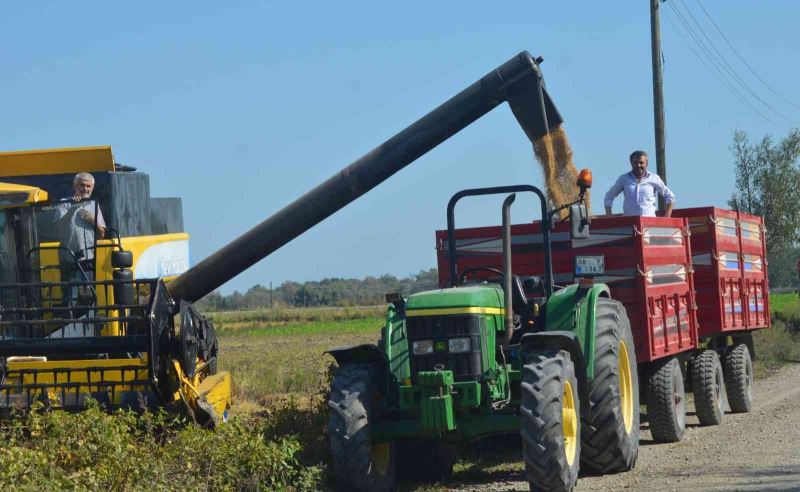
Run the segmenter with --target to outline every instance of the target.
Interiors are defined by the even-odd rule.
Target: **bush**
[[[269,439],[267,425],[257,420],[233,420],[214,431],[209,431],[163,412],[138,415],[127,410],[109,414],[92,402],[85,411],[75,414],[42,411],[41,407],[4,423],[0,428],[0,483],[6,488],[35,489],[148,490],[200,489],[223,490],[316,490],[321,479],[321,468],[303,466],[299,459],[304,448],[296,436],[282,436]]]

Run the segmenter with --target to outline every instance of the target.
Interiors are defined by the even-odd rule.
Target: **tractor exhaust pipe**
[[[562,123],[562,119],[545,89],[539,66],[541,58],[534,59],[528,52],[523,51],[414,123],[302,196],[170,282],[166,287],[174,301],[182,300],[195,302],[384,181],[503,102],[508,102],[514,115],[531,141],[540,138]]]
[[[510,194],[504,201],[502,207],[502,243],[503,265],[504,295],[504,321],[505,331],[500,341],[501,345],[506,346],[510,344],[514,331],[512,283],[513,279],[511,241],[512,243],[511,228],[510,209],[516,198],[516,194]]]

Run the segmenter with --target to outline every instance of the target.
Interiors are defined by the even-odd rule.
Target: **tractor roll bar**
[[[553,292],[552,257],[550,236],[551,224],[551,215],[548,211],[547,202],[544,193],[536,187],[531,185],[513,185],[505,186],[471,189],[463,190],[453,195],[448,203],[447,210],[448,244],[448,255],[450,275],[450,285],[454,288],[457,284],[457,252],[455,236],[455,206],[460,199],[469,196],[474,196],[513,193],[527,191],[536,194],[539,198],[542,212],[541,227],[543,238],[545,261],[545,278],[544,285],[546,297],[550,297]],[[504,276],[510,275],[511,272],[504,272]]]
[[[531,141],[543,136],[563,121],[545,89],[539,66],[542,58],[533,58],[527,51],[523,51],[417,121],[342,170],[173,280],[167,285],[170,295],[178,306],[180,299],[195,302],[373,188],[409,164],[458,132],[506,100],[517,120]]]

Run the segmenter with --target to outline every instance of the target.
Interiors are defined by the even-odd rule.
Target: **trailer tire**
[[[751,411],[754,400],[753,389],[753,370],[750,352],[746,344],[738,344],[728,348],[724,359],[726,388],[727,397],[732,412],[737,413],[746,413]]]
[[[602,474],[628,471],[634,467],[638,454],[640,413],[638,375],[633,339],[629,322],[624,306],[618,302],[607,298],[599,298],[596,309],[594,378],[590,390],[590,415],[582,429],[581,467],[592,473]]]
[[[701,425],[720,425],[724,416],[725,396],[725,387],[722,364],[718,355],[714,350],[703,350],[695,355],[692,360],[692,384],[696,413]]]
[[[405,440],[397,442],[397,475],[402,479],[411,479],[421,482],[442,482],[450,478],[457,455],[457,450],[455,446],[446,442],[429,440]]]
[[[580,461],[580,404],[577,380],[573,363],[568,352],[553,350],[527,354],[522,376],[520,417],[523,454],[530,490],[572,491],[577,481]]]
[[[680,441],[685,430],[686,423],[685,396],[682,372],[678,358],[672,357],[665,360],[658,361],[656,366],[650,376],[647,391],[647,412],[653,439],[657,442],[675,442]]]
[[[372,491],[391,491],[396,489],[395,472],[395,442],[373,445],[370,433],[370,420],[373,418],[371,404],[375,390],[370,363],[346,363],[339,367],[333,378],[328,404],[329,410],[329,423],[328,430],[330,445],[332,471],[337,488],[341,490]]]

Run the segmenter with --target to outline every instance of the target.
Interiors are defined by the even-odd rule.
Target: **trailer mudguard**
[[[573,363],[578,384],[578,390],[581,402],[588,402],[590,393],[590,383],[587,373],[586,363],[577,334],[571,331],[545,331],[534,333],[529,333],[522,336],[520,343],[523,355],[532,352],[543,350],[563,350],[569,353]],[[589,417],[590,405],[580,405],[581,417]]]
[[[381,393],[386,394],[387,375],[389,370],[388,360],[385,354],[374,344],[363,344],[357,345],[333,348],[324,352],[333,356],[339,366],[349,363],[365,363],[372,364],[377,370],[375,376],[380,386]]]

